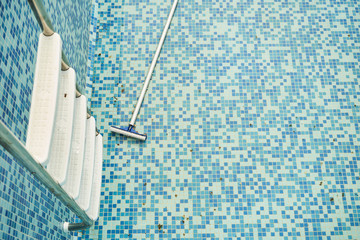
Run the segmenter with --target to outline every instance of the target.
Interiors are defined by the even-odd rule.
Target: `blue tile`
[[[146,1],[100,0],[74,2],[46,0],[44,3],[56,28],[64,39],[64,51],[77,72],[81,88],[85,89],[99,128],[104,135],[104,165],[103,169],[100,218],[91,229],[73,234],[82,239],[150,239],[154,238],[169,239],[178,238],[199,239],[359,239],[359,187],[360,175],[357,163],[359,159],[359,87],[359,31],[357,19],[360,9],[357,1],[307,1],[237,2],[232,0],[218,1],[180,1],[139,117],[136,130],[148,134],[148,140],[143,143],[108,132],[109,125],[127,125],[169,10],[172,1]],[[10,2],[6,8],[0,2],[1,36],[0,53],[0,118],[24,143],[26,134],[39,29],[27,3]],[[0,200],[5,203],[0,206],[0,236],[5,239],[33,238],[38,239],[69,239],[70,235],[62,232],[57,225],[65,220],[74,221],[74,215],[8,154],[0,148]]]
[[[104,134],[105,152],[100,218],[92,229],[80,235],[87,239],[151,238],[226,239],[353,239],[358,237],[359,211],[359,170],[356,163],[359,159],[358,142],[359,89],[356,82],[359,77],[358,30],[356,16],[360,10],[357,2],[315,2],[277,1],[273,2],[199,1],[180,1],[137,123],[137,131],[148,134],[148,140],[143,143],[108,132],[109,125],[127,126],[170,7],[171,1],[138,1],[99,1],[92,89],[92,109]]]

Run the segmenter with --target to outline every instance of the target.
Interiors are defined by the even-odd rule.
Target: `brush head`
[[[135,131],[131,126],[127,128],[123,128],[114,126],[111,126],[110,129],[110,131],[123,135],[129,137],[143,141],[145,141],[147,139],[147,135],[141,134]]]

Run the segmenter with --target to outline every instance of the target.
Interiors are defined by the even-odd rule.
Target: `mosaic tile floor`
[[[358,1],[216,1],[198,0],[180,1],[137,123],[137,131],[148,134],[148,140],[144,143],[109,133],[109,125],[127,126],[135,103],[171,5],[171,1],[140,0],[128,1],[100,1],[92,104],[100,130],[104,133],[105,155],[100,217],[94,228],[82,234],[83,238],[94,239],[269,239],[360,239],[360,211],[359,130],[360,90],[358,82],[360,75],[359,65],[360,51],[360,9]]]

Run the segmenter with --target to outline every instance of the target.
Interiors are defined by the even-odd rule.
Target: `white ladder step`
[[[40,33],[34,81],[32,95],[32,99],[27,133],[26,148],[38,162],[45,166],[49,160],[50,148],[52,141],[56,110],[57,96],[59,83],[61,64],[61,48],[62,44],[60,36],[56,33],[51,36],[46,36]]]
[[[103,146],[102,135],[98,134],[96,137],[95,155],[95,159],[93,175],[92,188],[91,194],[90,207],[86,212],[89,217],[95,221],[98,217],[99,216],[100,198],[101,189],[102,175],[103,153]]]
[[[94,117],[90,117],[87,121],[85,147],[85,152],[80,188],[80,193],[77,202],[82,209],[86,211],[89,207],[92,188],[93,176],[94,167],[95,151],[95,142],[96,130],[95,121]]]
[[[55,33],[51,36],[46,36],[40,33],[36,67],[35,72],[30,113],[27,134],[26,148],[36,161],[43,165],[49,173],[77,203],[88,215],[93,220],[98,219],[100,203],[103,144],[101,134],[96,135],[96,125],[94,117],[87,118],[87,100],[85,96],[76,97],[76,75],[74,69],[70,68],[66,71],[61,71],[61,50],[62,42],[59,34]]]
[[[46,167],[47,170],[52,176],[59,184],[65,184],[66,176],[69,164],[72,134],[73,127],[74,113],[74,109],[76,93],[76,76],[75,72],[71,67],[66,71],[61,71],[58,97],[58,101],[55,125],[53,140],[50,153],[50,157],[48,165]]]
[[[81,178],[83,165],[85,144],[86,124],[87,115],[86,98],[83,94],[80,97],[76,98],[75,103],[74,122],[72,136],[71,146],[70,161],[68,169],[67,176],[65,183],[63,187],[67,193],[75,199],[77,199],[79,195],[80,185]]]

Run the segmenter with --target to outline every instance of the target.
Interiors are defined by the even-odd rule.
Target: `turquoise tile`
[[[92,108],[104,137],[105,149],[100,218],[92,229],[81,234],[84,239],[181,239],[359,239],[359,157],[358,140],[359,90],[357,80],[359,76],[359,31],[357,17],[360,8],[357,2],[315,1],[259,1],[180,1],[135,128],[141,133],[147,133],[149,139],[144,143],[111,133],[108,129],[110,125],[127,126],[170,8],[172,1],[99,1],[93,80]]]

